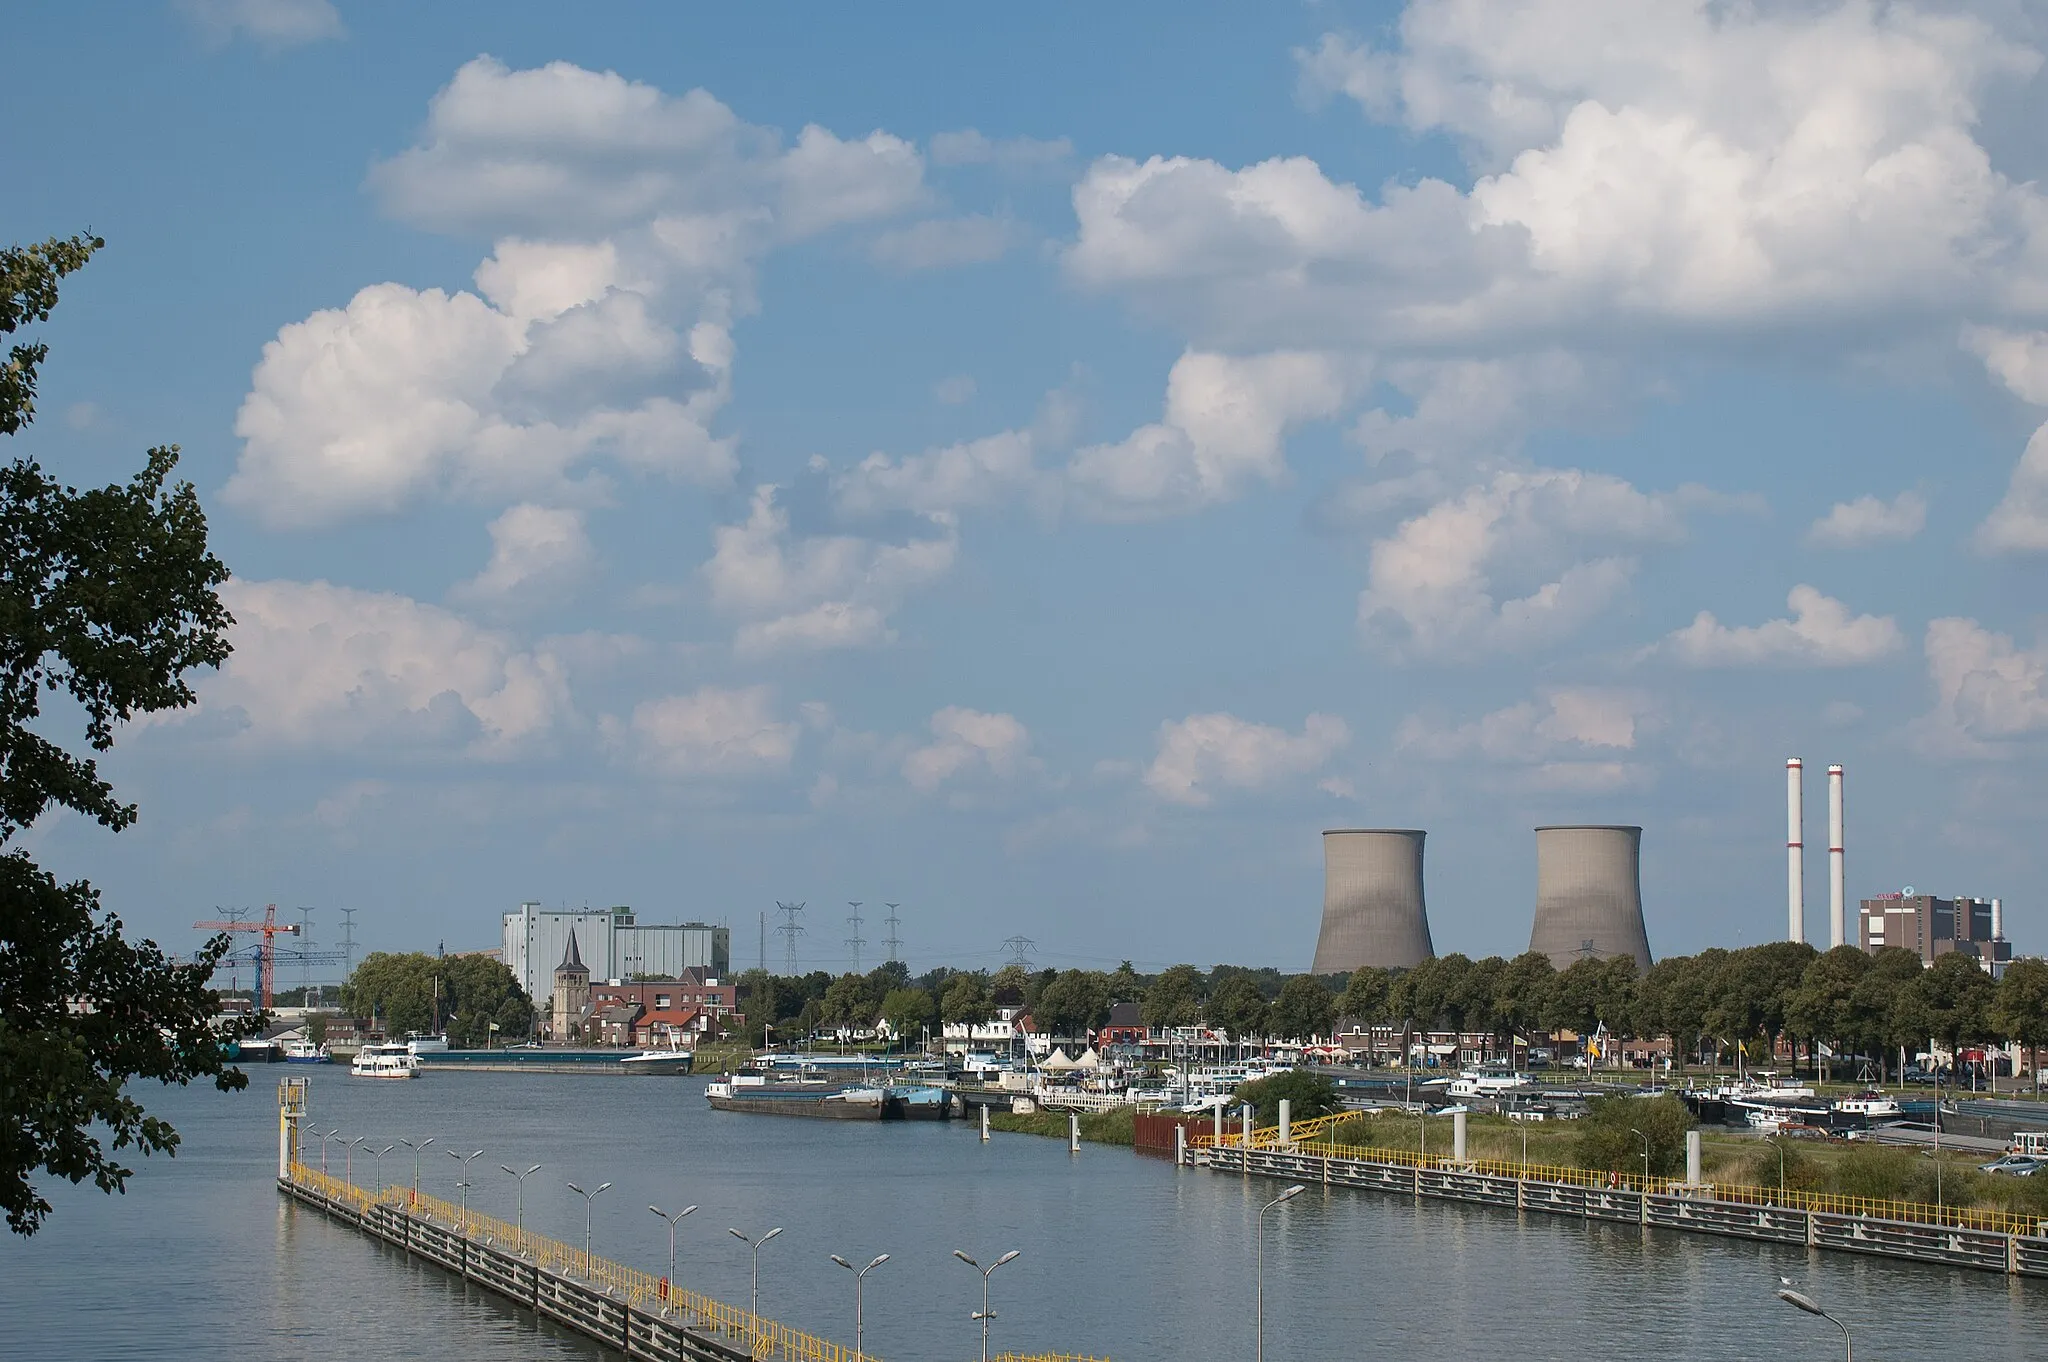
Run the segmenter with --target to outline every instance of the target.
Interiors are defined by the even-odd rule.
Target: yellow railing
[[[1396,1166],[1469,1173],[1590,1188],[1603,1188],[1681,1197],[1710,1194],[1714,1201],[1989,1231],[2026,1236],[2048,1233],[2040,1216],[1994,1209],[1966,1208],[1911,1201],[1879,1199],[1738,1184],[1713,1184],[1703,1189],[1672,1178],[1645,1178],[1636,1174],[1485,1159],[1457,1160],[1442,1154],[1337,1144],[1312,1138],[1359,1114],[1349,1112],[1294,1124],[1288,1150],[1314,1157],[1348,1158]],[[1226,1132],[1220,1145],[1212,1133],[1193,1140],[1195,1147],[1235,1150],[1244,1148],[1243,1132]],[[1249,1146],[1256,1151],[1280,1147],[1277,1126],[1254,1129]]]
[[[579,1277],[586,1282],[611,1289],[612,1296],[634,1306],[669,1307],[697,1326],[748,1340],[750,1357],[778,1362],[876,1362],[872,1355],[858,1356],[849,1348],[691,1291],[684,1290],[653,1276],[497,1219],[424,1194],[415,1196],[407,1186],[387,1186],[375,1194],[299,1164],[293,1167],[294,1180],[325,1197],[365,1214],[379,1205],[401,1210],[446,1230],[520,1256],[536,1266]]]

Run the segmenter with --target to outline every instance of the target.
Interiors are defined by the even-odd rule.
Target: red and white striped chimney
[[[1803,851],[1803,762],[1799,757],[1787,759],[1788,837],[1788,941],[1799,942],[1804,940]]]
[[[1845,943],[1846,915],[1844,842],[1844,805],[1843,766],[1837,764],[1828,766],[1829,821],[1830,933],[1830,948],[1841,946]]]

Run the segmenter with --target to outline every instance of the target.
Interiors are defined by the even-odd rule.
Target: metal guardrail
[[[604,1288],[629,1307],[676,1310],[702,1328],[747,1341],[750,1357],[769,1362],[879,1362],[873,1354],[866,1354],[681,1287],[663,1279],[503,1221],[400,1185],[372,1193],[297,1162],[291,1167],[291,1180],[329,1201],[344,1204],[366,1219],[381,1208],[415,1217],[498,1250],[517,1254],[535,1267],[570,1275]],[[1080,1354],[1004,1354],[1010,1362],[1104,1362]]]
[[[1280,1144],[1278,1126],[1254,1129],[1249,1145],[1252,1150],[1283,1148],[1312,1156],[1359,1159],[1406,1167],[1478,1173],[1524,1180],[1680,1197],[1708,1195],[1721,1202],[2030,1236],[2048,1233],[2048,1217],[2005,1211],[1843,1195],[1730,1183],[1691,1184],[1676,1178],[1644,1178],[1639,1174],[1485,1159],[1456,1159],[1443,1155],[1368,1146],[1345,1145],[1313,1138],[1358,1115],[1348,1112],[1292,1124],[1288,1143]],[[1244,1149],[1243,1132],[1226,1132],[1220,1143],[1212,1133],[1191,1138],[1191,1148]]]

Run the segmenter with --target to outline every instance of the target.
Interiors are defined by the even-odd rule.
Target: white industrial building
[[[551,998],[553,971],[561,962],[573,928],[581,954],[596,979],[673,978],[692,967],[719,978],[730,972],[730,929],[700,922],[676,924],[639,924],[631,907],[550,911],[530,901],[503,916],[503,959],[532,1000]]]

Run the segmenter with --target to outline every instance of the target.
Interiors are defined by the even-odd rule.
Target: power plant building
[[[718,978],[730,973],[730,929],[699,922],[676,924],[639,924],[631,907],[551,911],[529,902],[502,916],[503,959],[537,1006],[553,996],[555,968],[566,956],[572,931],[577,939],[579,958],[588,962],[591,974],[598,979],[675,978],[692,967]]]
[[[1361,968],[1411,968],[1434,955],[1424,899],[1423,868],[1425,831],[1396,829],[1341,829],[1324,831],[1325,887],[1323,914],[1312,966],[1313,974],[1348,973]]]
[[[1551,826],[1535,828],[1537,847],[1537,897],[1529,949],[1546,955],[1560,972],[1585,958],[1633,957],[1640,972],[1651,964],[1640,894],[1640,849],[1642,828],[1638,826]]]
[[[1955,951],[1973,955],[1983,967],[1996,973],[2011,959],[2011,946],[2004,938],[2002,901],[1957,896],[1953,900],[1907,890],[1860,901],[1858,944],[1868,953],[1889,945],[1916,952],[1924,964],[1932,964],[1938,957]]]

